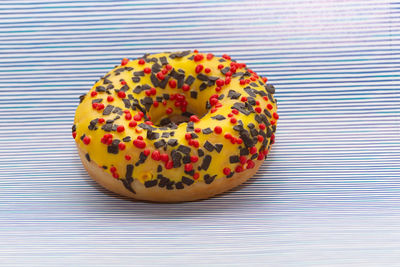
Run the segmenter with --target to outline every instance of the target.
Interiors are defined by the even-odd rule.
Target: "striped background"
[[[72,1],[13,1],[1,0],[0,8],[0,266],[7,266],[133,266],[204,266],[217,265],[240,266],[331,266],[335,265],[374,266],[399,266],[400,248],[400,4],[388,1],[337,1],[321,0],[299,1]],[[86,92],[99,77],[125,57],[135,58],[146,52],[152,53],[196,48],[203,52],[228,53],[235,59],[246,63],[276,86],[280,118],[276,144],[270,157],[256,176],[238,190],[207,201],[179,204],[156,204],[133,202],[105,191],[89,179],[78,158],[70,130],[79,95]]]

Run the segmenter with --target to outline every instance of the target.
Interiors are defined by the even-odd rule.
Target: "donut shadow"
[[[123,196],[117,194],[104,188],[93,180],[89,176],[83,168],[82,171],[82,176],[87,184],[93,187],[99,193],[104,194],[105,198],[101,206],[90,207],[103,210],[101,211],[97,210],[94,212],[104,212],[109,210],[118,211],[118,217],[127,219],[137,217],[138,214],[146,218],[156,219],[181,218],[188,218],[201,216],[205,214],[214,214],[230,212],[241,211],[252,205],[256,205],[257,199],[251,194],[245,194],[235,195],[239,192],[245,191],[247,187],[254,186],[256,181],[262,178],[262,175],[258,172],[252,177],[244,183],[230,190],[207,199],[188,202],[168,203],[153,202],[138,200]],[[267,167],[263,164],[263,168]]]

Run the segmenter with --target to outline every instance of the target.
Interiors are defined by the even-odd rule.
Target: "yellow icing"
[[[127,164],[135,164],[139,159],[139,153],[145,151],[134,146],[133,141],[141,134],[150,153],[144,163],[134,167],[132,176],[143,183],[157,178],[157,166],[162,165],[162,175],[178,183],[184,176],[194,179],[184,172],[184,164],[178,168],[166,169],[164,162],[151,159],[151,153],[155,150],[154,143],[159,140],[148,140],[146,136],[147,130],[142,129],[138,126],[134,127],[127,126],[131,120],[125,120],[125,113],[116,120],[115,124],[124,126],[125,130],[121,132],[114,131],[108,133],[100,128],[105,124],[96,123],[97,130],[88,130],[89,123],[96,118],[113,119],[118,114],[102,115],[104,110],[97,110],[92,107],[92,100],[100,98],[105,106],[109,104],[126,110],[123,102],[114,89],[118,89],[122,87],[120,80],[125,80],[129,89],[125,95],[132,94],[133,98],[140,99],[146,97],[145,90],[138,94],[131,92],[138,84],[147,84],[153,87],[149,74],[145,74],[138,83],[132,81],[133,72],[142,70],[147,67],[151,68],[154,63],[150,61],[140,65],[138,60],[130,60],[126,65],[117,67],[108,73],[110,77],[106,78],[111,81],[114,87],[110,92],[114,99],[110,104],[107,100],[108,94],[104,92],[99,92],[92,98],[91,93],[96,90],[96,86],[108,86],[103,84],[103,79],[96,82],[77,109],[74,122],[76,126],[76,139],[77,145],[90,155],[91,160],[101,167],[107,166],[106,172],[111,173],[110,168],[115,167],[120,179],[124,179]],[[232,144],[229,139],[224,138],[224,134],[229,133],[238,139],[239,133],[231,128],[235,125],[231,123],[228,114],[232,111],[231,107],[234,103],[239,102],[242,96],[249,96],[243,89],[250,84],[240,85],[239,77],[231,77],[231,83],[223,86],[221,92],[216,92],[217,85],[211,86],[200,92],[198,89],[203,81],[196,79],[188,91],[176,88],[172,88],[167,84],[166,89],[156,88],[157,92],[156,96],[150,96],[154,98],[163,94],[181,94],[185,96],[188,103],[187,110],[198,115],[200,121],[194,124],[194,128],[209,128],[214,129],[216,125],[222,127],[222,134],[213,133],[209,134],[197,133],[200,148],[207,154],[212,155],[212,161],[207,171],[198,169],[204,157],[199,157],[199,161],[192,163],[194,171],[199,173],[199,178],[195,181],[203,181],[204,175],[217,175],[216,179],[226,176],[223,172],[224,167],[230,168],[233,172],[240,163],[229,163],[229,157],[233,155],[239,155],[239,146],[244,147],[244,145]],[[207,54],[202,54],[205,58],[197,62],[187,59],[197,54],[191,53],[184,57],[172,59],[169,57],[170,53],[161,53],[148,56],[148,58],[159,58],[165,56],[169,64],[176,70],[181,69],[185,70],[185,79],[189,74],[195,77],[199,75],[194,71],[197,65],[202,64],[204,67],[201,73],[211,76],[218,76],[223,79],[227,78],[221,72],[217,65],[222,64],[224,68],[230,66],[231,60],[220,62],[221,57],[214,56],[211,60],[206,59]],[[176,114],[181,114],[181,109],[174,107],[174,101],[167,101],[166,107],[160,102],[158,107],[152,106],[148,114],[151,116],[153,123],[157,124],[163,118],[167,116],[165,112],[168,107],[174,110],[168,117]],[[127,147],[123,150],[119,150],[118,155],[107,152],[107,145],[101,142],[102,137],[109,133],[113,134],[113,139],[122,139],[127,136],[131,137],[131,142],[123,142]],[[178,147],[167,146],[167,151],[159,148],[160,153],[167,153],[171,160],[171,151],[178,148],[179,144],[189,146],[185,136],[187,123],[181,123],[176,130],[170,129],[166,132],[175,132],[173,138],[178,140]],[[206,107],[206,102],[213,94],[226,95],[223,99],[219,101],[222,105],[215,113],[211,113]],[[234,118],[242,121],[245,129],[249,130],[246,126],[252,122],[259,131],[259,124],[255,120],[256,112],[247,116],[239,112]],[[265,99],[258,93],[254,99],[260,102],[259,106],[264,110],[268,104],[272,104],[273,108],[269,110],[271,114],[276,113],[277,104]],[[207,140],[212,144],[222,144],[223,148],[219,154],[216,150],[208,152],[203,146]],[[231,99],[227,97],[229,90],[233,90],[241,94],[240,99]],[[125,67],[132,67],[133,71],[123,71],[117,76],[114,71]],[[90,138],[90,144],[84,144],[81,138],[84,134]],[[217,120],[210,118],[218,114],[224,115],[225,120]],[[196,99],[192,99],[189,92],[195,90],[199,93]],[[191,146],[191,155],[197,156],[198,149]],[[140,111],[129,109],[133,119],[133,117]],[[254,144],[258,151],[262,145],[260,141]],[[255,84],[264,83],[261,77],[255,80]],[[253,88],[265,92],[265,88],[261,86]],[[240,68],[235,72],[245,72],[245,68]],[[211,72],[205,74],[205,68],[209,68]],[[269,122],[277,120],[273,118],[268,118]],[[126,154],[130,156],[130,160],[125,159]],[[138,123],[143,123],[144,119]],[[267,149],[271,146],[268,144]]]

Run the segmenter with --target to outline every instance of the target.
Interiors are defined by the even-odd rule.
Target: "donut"
[[[135,60],[123,59],[119,65],[97,81],[88,93],[80,96],[80,102],[76,110],[72,132],[80,158],[89,175],[103,187],[118,194],[140,200],[156,202],[178,202],[205,199],[224,192],[241,184],[253,176],[266,158],[274,141],[278,117],[274,86],[267,83],[267,79],[258,75],[243,63],[239,63],[226,54],[219,58],[210,53],[202,53],[195,51],[168,52],[151,55],[147,54]]]

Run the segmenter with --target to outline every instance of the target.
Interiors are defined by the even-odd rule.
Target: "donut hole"
[[[178,125],[182,123],[186,123],[190,121],[190,116],[195,115],[200,119],[208,113],[207,109],[200,107],[205,106],[205,102],[202,106],[201,103],[193,103],[193,101],[188,100],[187,106],[185,106],[185,110],[183,111],[180,106],[176,107],[175,104],[176,100],[166,100],[167,105],[160,105],[157,107],[152,106],[149,110],[149,114],[151,118],[152,123],[156,126],[161,127],[168,126],[171,124]],[[173,112],[167,112],[168,109]]]

